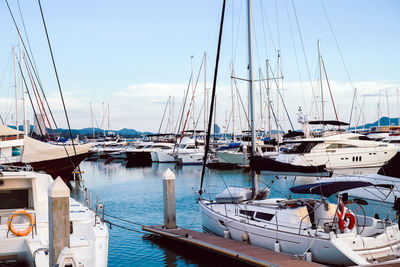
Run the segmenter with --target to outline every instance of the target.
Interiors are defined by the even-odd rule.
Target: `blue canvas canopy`
[[[388,188],[393,188],[393,185],[379,184],[381,185],[375,185],[369,182],[355,181],[334,181],[328,182],[317,183],[302,185],[290,188],[290,191],[294,193],[305,194],[314,194],[321,195],[325,197],[329,197],[329,196],[338,192],[344,191],[356,188],[372,186],[378,186]]]

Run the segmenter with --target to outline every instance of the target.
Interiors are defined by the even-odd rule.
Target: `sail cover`
[[[73,146],[62,146],[47,144],[29,137],[25,136],[24,139],[24,148],[22,158],[22,162],[26,163],[42,161],[64,158],[70,156],[74,156],[75,154]],[[93,144],[87,144],[83,145],[75,145],[76,153],[77,155],[87,153]]]
[[[23,134],[23,132],[15,130],[9,127],[2,124],[0,124],[0,137],[6,136],[10,136],[21,135]]]
[[[374,186],[374,184],[368,182],[356,181],[340,181],[338,182],[329,182],[317,183],[302,185],[290,188],[290,191],[294,193],[305,194],[314,194],[321,195],[325,197],[329,197],[329,196],[338,192],[344,191],[356,188],[363,187]]]

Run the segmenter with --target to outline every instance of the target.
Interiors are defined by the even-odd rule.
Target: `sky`
[[[158,132],[169,95],[174,97],[173,112],[167,112],[166,119],[170,118],[172,128],[178,118],[181,103],[191,75],[193,64],[193,74],[196,79],[205,52],[207,56],[206,74],[206,88],[212,87],[222,2],[214,0],[138,1],[71,0],[67,1],[41,1],[58,72],[60,82],[72,128],[92,127],[91,105],[95,119],[95,126],[107,127],[103,106],[109,106],[109,124],[111,129],[129,128],[144,131]],[[266,59],[270,61],[271,69],[270,77],[277,75],[277,52],[281,53],[279,87],[294,128],[300,129],[296,114],[299,106],[313,119],[322,116],[317,40],[320,40],[321,53],[340,121],[349,121],[354,91],[356,87],[357,99],[351,124],[375,121],[378,117],[378,103],[381,115],[395,117],[399,114],[397,91],[400,87],[400,54],[397,50],[400,46],[400,2],[395,0],[332,1],[324,0],[253,0],[253,58],[255,79],[259,79],[259,69],[266,78]],[[230,120],[232,109],[230,63],[233,62],[236,77],[247,79],[246,14],[246,0],[227,0],[217,87],[216,123],[224,127],[232,127]],[[37,1],[19,1],[28,37],[27,40],[16,0],[8,0],[25,42],[29,42],[46,95],[59,127],[66,127],[66,122]],[[5,1],[0,6],[0,114],[9,126],[15,123],[14,77],[12,47],[18,44],[17,34]],[[236,79],[235,100],[235,130],[246,128],[243,112],[237,113],[242,108],[237,96],[238,92],[246,107],[247,83]],[[193,117],[200,119],[198,128],[203,128],[203,115],[204,73],[202,69],[195,92]],[[276,85],[271,84],[271,99],[274,110],[284,129],[290,129],[290,123],[286,117],[282,102],[278,103]],[[333,108],[325,76],[323,81],[324,119],[335,119]],[[262,127],[260,116],[260,82],[255,82],[257,127]],[[262,83],[262,94],[264,121],[266,117],[265,98],[265,87]],[[33,121],[32,109],[27,106],[27,118]],[[161,129],[167,129],[165,121]]]

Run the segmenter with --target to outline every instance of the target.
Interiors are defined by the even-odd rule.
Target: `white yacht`
[[[217,195],[215,200],[200,199],[199,204],[202,217],[203,230],[225,237],[247,242],[254,245],[289,254],[304,257],[308,253],[312,260],[323,264],[340,265],[361,265],[389,261],[399,261],[400,253],[400,233],[399,228],[394,218],[385,221],[362,214],[357,214],[346,206],[346,201],[339,195],[338,204],[329,203],[325,198],[341,191],[348,189],[372,186],[369,182],[329,182],[305,185],[289,189],[294,193],[303,193],[320,195],[319,199],[304,198],[294,199],[262,198],[258,200],[253,198],[251,189],[229,187],[223,192]]]
[[[0,217],[0,262],[14,266],[30,266],[45,267],[49,266],[49,237],[48,198],[48,188],[53,182],[52,176],[46,174],[22,171],[11,171],[1,170],[0,175]],[[70,238],[70,248],[58,258],[59,266],[68,266],[103,267],[107,266],[108,254],[108,242],[109,236],[107,227],[102,219],[92,210],[70,197],[69,204]],[[62,264],[62,255],[68,258],[69,265]],[[57,179],[54,183],[63,181]]]
[[[285,141],[287,146],[293,146],[285,152],[287,153],[280,153],[275,160],[296,165],[309,166],[326,165],[328,169],[351,168],[374,167],[380,167],[397,153],[398,148],[392,144],[374,141],[363,135],[352,133],[342,133],[325,137],[309,138],[290,140]]]
[[[224,164],[232,165],[249,166],[249,159],[251,148],[248,147],[252,144],[244,143],[238,148],[232,150],[228,150],[216,151],[215,153],[219,163]],[[257,141],[256,151],[257,155],[260,155],[264,157],[273,158],[277,156],[278,154],[277,150],[277,146],[266,144],[262,141]]]
[[[177,164],[184,165],[199,165],[203,164],[204,150],[204,145],[199,143],[198,140],[192,138],[184,137],[181,141],[178,147],[175,149],[174,156],[176,160]]]

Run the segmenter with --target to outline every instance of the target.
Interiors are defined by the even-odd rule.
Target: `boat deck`
[[[166,229],[159,225],[154,225],[152,226],[142,226],[143,230],[159,235],[166,238],[175,240],[191,246],[204,249],[250,265],[259,266],[323,266],[316,263],[308,262],[292,256],[262,248],[250,245],[230,239],[226,239],[215,235],[181,228],[173,229]]]

